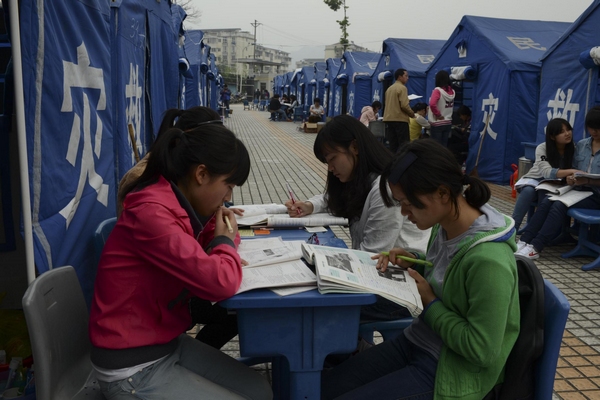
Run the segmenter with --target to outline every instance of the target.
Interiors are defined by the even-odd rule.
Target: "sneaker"
[[[527,245],[517,252],[514,254],[522,256],[529,259],[538,259],[539,257],[539,253],[531,244],[527,244]]]
[[[517,251],[514,253],[516,254],[526,246],[527,244],[526,242],[519,240],[517,243]]]

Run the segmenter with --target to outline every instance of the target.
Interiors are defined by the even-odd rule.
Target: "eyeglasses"
[[[318,245],[320,244],[317,233],[313,233],[307,240],[308,245],[309,244],[313,244]]]

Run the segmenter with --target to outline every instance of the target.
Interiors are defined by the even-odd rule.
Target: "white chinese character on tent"
[[[339,90],[336,90],[334,102],[334,111],[336,115],[339,114],[340,110],[340,98],[341,98]]]
[[[492,127],[494,120],[496,111],[498,110],[499,104],[499,99],[494,97],[491,92],[486,100],[485,98],[482,102],[482,111],[484,111],[483,116],[483,123],[489,122],[487,128],[487,132],[492,139],[496,140],[497,136],[497,133],[493,131]],[[480,135],[484,135],[485,125],[484,126],[484,130],[480,131]]]
[[[562,118],[568,120],[572,127],[574,125],[576,114],[580,108],[578,103],[571,103],[573,93],[573,89],[568,89],[566,95],[562,88],[558,88],[554,99],[548,100],[548,107],[552,109],[547,112],[548,121],[555,118]]]
[[[349,94],[348,99],[348,114],[353,115],[354,105],[354,93],[352,90]]]
[[[541,46],[541,45],[530,38],[520,37],[507,37],[518,49],[523,50],[530,49],[534,49],[542,51],[546,51],[546,47]]]
[[[143,92],[142,88],[138,83],[138,77],[139,69],[137,65],[130,64],[130,72],[129,81],[125,87],[126,106],[125,113],[127,127],[131,124],[133,128],[135,143],[131,143],[132,146],[136,146],[138,150],[138,154],[143,154],[140,138],[142,109],[143,99]],[[132,150],[131,155],[132,164],[135,164],[134,152]]]
[[[87,179],[89,184],[97,193],[97,200],[106,207],[108,203],[109,186],[103,183],[103,178],[95,172],[94,155],[99,158],[101,153],[102,136],[103,124],[95,110],[106,110],[106,93],[102,69],[91,67],[89,57],[84,42],[77,49],[77,63],[63,61],[64,98],[60,112],[73,112],[72,88],[83,88],[100,90],[97,107],[91,107],[89,98],[86,92],[82,92],[83,115],[74,113],[70,137],[66,157],[67,161],[74,167],[77,163],[77,158],[80,146],[82,150],[81,159],[81,167],[75,197],[59,212],[66,220],[67,229],[77,210]],[[96,121],[94,139],[92,142],[92,119]],[[80,145],[81,136],[83,136],[83,146]],[[95,113],[95,118],[92,117],[91,112]]]
[[[435,57],[435,55],[417,55],[418,58],[422,64],[429,64],[434,61]]]
[[[381,97],[380,99],[379,89],[376,89],[374,92],[373,97],[373,101],[380,101]]]

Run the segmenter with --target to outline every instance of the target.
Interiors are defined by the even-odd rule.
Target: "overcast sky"
[[[381,51],[382,41],[388,37],[401,38],[448,39],[464,14],[502,18],[573,22],[591,4],[592,0],[416,0],[409,1],[395,0],[346,0],[347,14],[350,24],[348,31],[350,41],[374,51]],[[257,42],[267,47],[277,48],[292,53],[302,53],[302,50],[339,42],[341,32],[337,21],[343,18],[343,11],[334,12],[321,0],[191,0],[194,8],[200,12],[200,18],[186,24],[186,29],[239,28],[253,33],[254,29],[251,24],[256,20],[260,24],[257,28]]]

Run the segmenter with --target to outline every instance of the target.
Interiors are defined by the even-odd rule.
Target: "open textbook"
[[[244,216],[235,215],[238,226],[254,226],[263,225],[269,227],[282,228],[335,225],[348,225],[348,220],[345,218],[336,217],[326,213],[311,214],[307,216],[298,218],[291,218],[287,213],[287,209],[285,205],[277,204],[266,204],[262,205],[246,205],[232,206],[232,208],[244,209]]]
[[[302,247],[303,256],[306,261],[314,265],[317,278],[317,285],[320,293],[374,293],[407,308],[413,316],[417,316],[424,310],[415,280],[403,269],[396,267],[390,267],[383,273],[376,269],[376,261],[370,258],[376,253],[370,253],[358,250],[310,245],[303,242]]]
[[[302,254],[301,247],[302,241],[283,241],[279,237],[264,239],[254,239],[242,241],[238,249],[239,256],[249,264],[243,267],[243,274],[242,281],[237,293],[241,293],[252,289],[267,288],[271,289],[280,295],[287,295],[300,291],[309,290],[305,287],[315,288],[317,283],[316,276],[301,259]],[[275,288],[286,289],[278,291]]]

